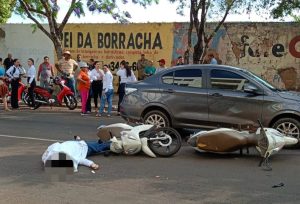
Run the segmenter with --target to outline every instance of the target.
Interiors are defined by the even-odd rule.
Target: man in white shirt
[[[159,66],[160,67],[156,68],[156,72],[154,73],[157,73],[166,69],[165,63],[166,63],[165,59],[161,59],[157,62],[159,62]]]
[[[78,64],[75,60],[71,59],[71,54],[69,51],[65,51],[63,54],[64,59],[63,57],[59,62],[58,71],[62,73],[66,73],[69,75],[66,82],[66,86],[68,86],[72,91],[76,96],[75,87],[75,83],[74,74],[76,70],[77,68],[78,70]]]

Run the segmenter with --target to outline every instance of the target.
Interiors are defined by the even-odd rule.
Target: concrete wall
[[[215,35],[210,44],[210,49],[218,55],[223,64],[231,65],[246,68],[265,78],[270,82],[281,88],[300,91],[300,32],[299,25],[295,23],[225,23]],[[32,34],[32,26],[23,24],[0,25],[0,57],[5,58],[8,52],[12,53],[14,58],[21,58],[22,64],[26,65],[26,61],[30,57],[34,58],[38,64],[42,62],[42,58],[47,54],[53,63],[54,55],[53,46],[50,40],[42,33],[38,30]],[[161,41],[168,44],[162,47],[169,50],[163,52],[170,52],[171,59],[166,59],[167,64],[174,64],[178,56],[183,54],[186,49],[188,23],[172,23],[173,29],[166,29],[159,35],[165,35],[173,41]],[[152,32],[156,25],[170,27],[170,24],[159,24],[138,24],[144,32]],[[98,32],[104,25],[96,23],[92,30],[84,32]],[[82,48],[81,52],[89,53],[90,47]],[[70,28],[74,27],[74,24],[66,27],[66,32],[71,32]],[[79,31],[83,24],[78,24],[75,32]],[[214,25],[210,24],[207,29],[213,29]],[[193,42],[196,42],[196,37],[193,33]],[[114,32],[120,32],[123,28],[118,29]],[[112,24],[113,28],[118,24]],[[78,53],[74,53],[74,57]]]
[[[8,53],[12,53],[13,58],[17,58],[21,60],[21,63],[24,68],[27,69],[27,58],[34,58],[36,67],[42,62],[44,56],[49,56],[51,62],[54,62],[54,54],[53,49],[54,51],[53,45],[48,37],[38,29],[33,33],[33,26],[26,24],[9,24],[5,25],[0,25],[0,57],[4,60],[7,56]]]

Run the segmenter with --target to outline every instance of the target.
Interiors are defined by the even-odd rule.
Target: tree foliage
[[[279,19],[287,16],[291,16],[294,17],[295,20],[299,22],[300,1],[300,0],[264,0],[265,6],[266,7],[272,8],[271,14],[275,19]]]
[[[131,16],[129,11],[125,11],[119,8],[119,5],[127,4],[129,0],[67,0],[69,1],[62,0],[15,0],[16,4],[14,12],[22,17],[31,19],[36,25],[36,27],[46,34],[50,38],[54,45],[58,59],[62,58],[62,34],[63,30],[69,19],[72,14],[76,15],[78,17],[83,17],[85,14],[85,9],[95,14],[99,14],[102,13],[110,15],[117,21],[123,23],[128,23]],[[58,12],[63,12],[59,10],[63,3],[67,3],[65,2],[69,2],[69,5],[67,11],[64,16],[62,21],[58,23]],[[158,3],[158,0],[131,0],[134,4],[138,4],[144,7],[153,3]],[[49,29],[43,26],[42,22],[46,21],[49,27]]]
[[[10,17],[13,9],[11,8],[14,8],[15,0],[0,0],[0,24],[5,23]]]

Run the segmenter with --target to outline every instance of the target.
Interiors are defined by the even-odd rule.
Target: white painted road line
[[[57,140],[47,139],[40,138],[26,137],[17,136],[7,135],[1,135],[0,133],[0,137],[11,138],[20,139],[35,140],[42,141],[57,142],[62,142],[61,140]]]

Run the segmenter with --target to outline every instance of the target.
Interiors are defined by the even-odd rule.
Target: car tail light
[[[134,92],[138,90],[135,88],[128,88],[130,87],[127,88],[126,86],[125,91],[126,96],[127,95],[133,92]]]

